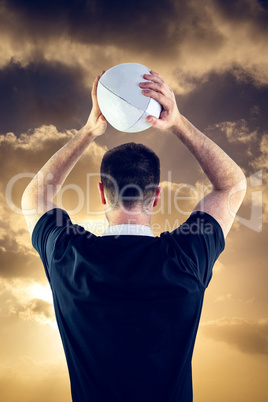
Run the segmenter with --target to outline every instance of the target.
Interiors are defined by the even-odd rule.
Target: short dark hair
[[[148,147],[142,144],[137,144],[132,142],[120,145],[111,149],[104,154],[100,168],[101,180],[104,190],[109,201],[114,207],[118,207],[120,204],[128,210],[138,205],[147,206],[156,194],[156,190],[160,181],[160,161],[157,155]]]

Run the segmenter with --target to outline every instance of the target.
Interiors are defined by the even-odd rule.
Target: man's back
[[[55,208],[54,213],[46,213],[37,224],[33,234],[33,245],[41,255],[53,293],[56,316],[66,355],[69,370],[74,401],[149,402],[192,401],[192,386],[191,363],[194,344],[202,307],[204,292],[211,278],[213,264],[224,247],[224,238],[219,224],[208,214],[195,213],[176,231],[162,233],[160,237],[113,235],[98,237],[71,223],[67,214],[61,210]],[[56,217],[62,222],[58,227],[56,223]]]
[[[178,110],[174,93],[158,73],[152,71],[142,77],[147,81],[140,83],[143,95],[158,101],[163,107],[159,119],[152,116],[146,117],[146,121],[166,134],[168,129],[183,143],[197,160],[212,185],[211,192],[207,194],[197,203],[189,220],[173,233],[162,233],[159,239],[148,236],[118,236],[99,238],[70,223],[67,214],[61,212],[54,203],[54,199],[68,175],[92,141],[105,132],[108,125],[97,103],[97,85],[101,75],[95,78],[92,88],[92,109],[86,124],[60,150],[55,153],[32,180],[23,193],[22,206],[32,240],[43,261],[53,291],[55,310],[69,369],[74,402],[151,402],[192,402],[191,358],[202,306],[204,291],[211,278],[212,267],[224,246],[224,238],[228,233],[246,192],[246,178],[239,166],[219,147],[190,123]],[[100,168],[101,181],[98,185],[101,203],[105,206],[105,213],[110,227],[127,224],[150,226],[153,209],[157,205],[160,195],[160,161],[156,154],[148,147],[133,142],[114,147],[104,154]]]

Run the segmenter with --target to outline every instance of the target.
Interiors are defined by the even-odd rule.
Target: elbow
[[[37,200],[36,193],[32,187],[30,182],[29,184],[24,191],[21,200],[21,206],[22,210],[27,210],[31,209],[35,207],[37,203]]]
[[[238,186],[241,190],[242,193],[244,193],[243,197],[243,199],[245,195],[247,190],[247,179],[243,171],[242,170],[241,168],[240,171],[240,180],[238,182]]]
[[[233,177],[231,181],[232,182],[231,187],[239,188],[244,189],[245,192],[247,188],[247,179],[242,169],[238,166],[237,165],[237,170],[236,168],[233,174]]]
[[[237,190],[240,190],[242,194],[242,192],[246,193],[247,187],[247,179],[244,173],[240,167],[236,166],[236,169],[228,173],[221,181],[216,183],[216,185],[213,185],[213,190],[226,193],[233,192]]]
[[[237,166],[237,169],[234,174],[230,184],[229,190],[236,192],[241,192],[241,196],[244,198],[245,195],[247,190],[247,179],[243,171],[240,167]]]
[[[23,193],[21,200],[21,206],[22,210],[25,210],[29,208],[29,194],[27,190],[27,187]]]
[[[28,186],[27,186],[22,195],[21,200],[21,205],[22,209],[24,209],[28,195]]]
[[[233,186],[230,189],[229,194],[229,198],[235,206],[236,212],[244,200],[247,190],[247,179],[245,175],[241,169],[240,177],[237,177],[237,179]]]
[[[241,198],[241,203],[242,203],[245,197],[247,190],[247,180],[245,174],[244,176],[241,180],[240,185],[240,191],[239,189],[241,196],[240,194]]]
[[[28,195],[26,191],[24,191],[24,192],[21,199],[21,205],[22,209],[26,209],[27,207],[28,199],[29,201]]]

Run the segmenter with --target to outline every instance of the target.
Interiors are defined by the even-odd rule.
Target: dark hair
[[[160,161],[157,155],[148,147],[142,144],[138,144],[131,142],[116,147],[106,152],[103,157],[100,170],[101,176],[101,180],[104,190],[109,201],[114,207],[118,207],[121,203],[128,210],[137,205],[142,205],[147,206],[156,194],[156,190],[159,184],[160,178]]]

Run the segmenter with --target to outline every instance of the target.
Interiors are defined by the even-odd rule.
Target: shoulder
[[[177,237],[179,236],[182,240],[185,238],[187,242],[190,238],[194,238],[210,236],[216,236],[217,240],[224,243],[224,235],[222,229],[220,225],[214,217],[209,214],[205,212],[199,211],[194,211],[190,216],[184,223],[177,228],[171,232],[163,232],[160,236],[165,236],[169,234],[172,236]]]
[[[170,251],[177,260],[186,268],[190,265],[195,267],[194,271],[196,275],[205,286],[207,286],[210,279],[213,266],[215,262],[225,247],[225,242],[222,229],[218,222],[210,215],[203,212],[197,211],[192,213],[186,221],[176,229],[171,232],[165,232],[160,235],[166,240],[173,251]]]

